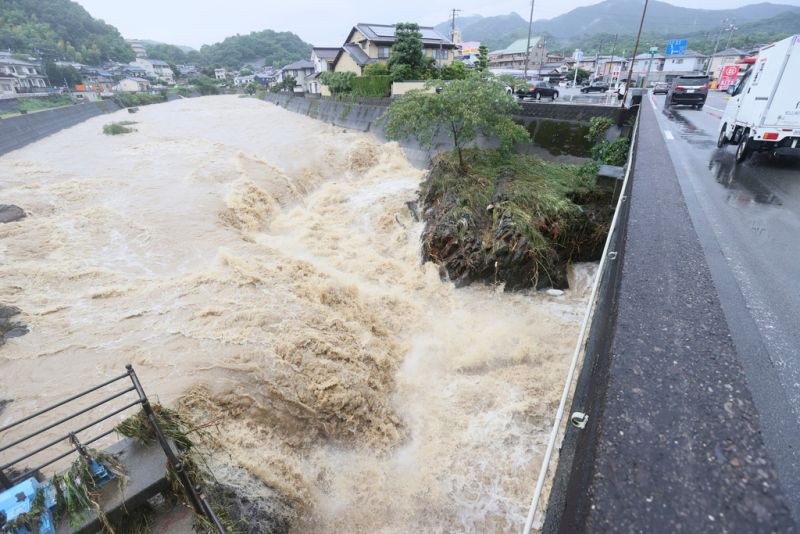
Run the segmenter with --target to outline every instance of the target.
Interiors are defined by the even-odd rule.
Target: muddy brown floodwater
[[[204,396],[204,409],[228,415],[218,422],[225,459],[278,489],[302,510],[293,527],[296,532],[515,532],[522,527],[586,298],[583,284],[559,298],[538,293],[508,294],[486,285],[458,289],[440,280],[436,266],[420,263],[420,226],[404,204],[413,199],[425,171],[412,167],[396,144],[382,144],[369,134],[347,132],[257,100],[225,96],[178,101],[93,119],[0,158],[0,201],[24,207],[29,217],[0,226],[0,303],[19,307],[31,333],[9,340],[0,350],[1,398],[14,399],[0,416],[1,424],[120,372],[126,362],[134,363],[149,394],[175,405],[187,391]],[[132,118],[138,122],[129,135],[103,136],[102,124]]]

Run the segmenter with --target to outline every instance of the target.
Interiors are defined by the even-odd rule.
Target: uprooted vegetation
[[[590,166],[579,167],[545,161],[535,156],[517,154],[511,155],[494,150],[465,150],[466,170],[461,170],[458,160],[453,154],[443,155],[436,160],[421,190],[426,226],[422,237],[424,258],[440,265],[442,273],[461,286],[476,281],[505,284],[505,290],[548,287],[567,288],[567,267],[570,262],[599,260],[613,212],[611,201],[612,191],[596,186],[596,174]]]
[[[103,133],[107,135],[119,135],[124,134],[131,133],[136,131],[136,129],[128,127],[137,123],[133,121],[122,121],[120,122],[114,122],[107,124],[103,126]]]

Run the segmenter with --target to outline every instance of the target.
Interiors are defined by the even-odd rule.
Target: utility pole
[[[609,84],[613,83],[613,77],[615,56],[617,42],[618,38],[618,34],[615,34],[612,49],[610,61],[611,67],[609,72],[610,76],[608,80]],[[621,71],[622,66],[621,64],[620,71]],[[605,75],[604,78],[605,80]]]
[[[451,23],[451,41],[455,40],[454,39],[455,29],[455,25],[456,15],[462,10],[455,8],[454,7],[451,11],[452,22]]]
[[[645,1],[638,31],[632,59],[628,74],[628,78],[626,82],[626,86],[625,91],[623,97],[621,101],[621,107],[624,107],[628,92],[631,84],[631,80],[636,57],[638,50],[640,39],[648,5],[650,0],[645,0]]]
[[[737,28],[735,26],[733,22],[735,22],[735,18],[730,25],[729,28],[730,32],[728,38],[726,49],[730,48],[730,45],[733,33]]]
[[[527,83],[529,60],[530,62],[530,51],[531,41],[532,25],[534,8],[535,0],[531,0],[531,4],[527,42],[526,54],[524,68],[524,78]]]
[[[722,34],[725,29],[726,22],[727,24],[729,19],[725,18],[721,21],[721,26],[716,39],[715,43],[714,50],[707,66],[706,75],[710,75],[711,66],[714,56],[717,52],[720,39]]]
[[[602,39],[601,39],[597,50],[595,58],[594,71],[593,81],[597,78],[599,63],[599,57],[601,49],[602,49],[603,43]]]

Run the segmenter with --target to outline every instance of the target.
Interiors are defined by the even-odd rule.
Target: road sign
[[[649,53],[652,55],[654,55],[658,52],[658,48],[656,47],[652,47],[649,49]]]
[[[686,38],[681,40],[672,40],[668,41],[666,48],[666,55],[680,55],[684,53],[687,46],[687,42]]]
[[[730,85],[735,84],[737,80],[740,67],[739,65],[726,65],[722,68],[717,88],[721,90],[726,90]]]
[[[576,50],[574,53],[574,58],[577,62],[581,62],[583,60],[584,56],[584,52],[576,49]]]

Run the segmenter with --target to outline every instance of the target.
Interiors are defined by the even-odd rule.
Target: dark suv
[[[674,79],[667,93],[665,101],[666,106],[683,104],[692,106],[696,109],[702,109],[707,99],[709,84],[709,78],[705,75],[683,75]]]
[[[547,97],[555,100],[559,95],[559,91],[548,82],[541,81],[539,82],[533,82],[529,83],[524,87],[517,89],[516,93],[519,98],[531,97],[537,100],[541,99],[543,97]]]
[[[609,85],[601,81],[592,82],[592,83],[581,88],[579,92],[586,94],[590,92],[601,92],[603,93],[609,91]]]

